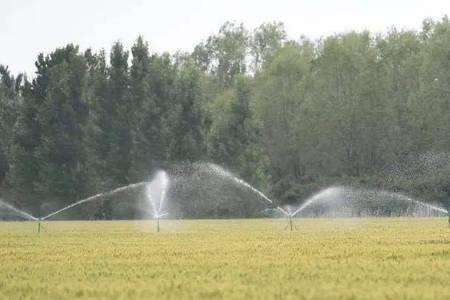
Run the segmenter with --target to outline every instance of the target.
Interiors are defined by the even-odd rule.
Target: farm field
[[[0,222],[0,299],[259,299],[450,299],[450,232],[446,218],[352,218],[348,219],[295,219],[296,231],[286,231],[286,219],[234,220],[161,220],[161,233],[155,233],[153,221],[51,221],[43,223],[43,230],[38,236],[36,222]]]

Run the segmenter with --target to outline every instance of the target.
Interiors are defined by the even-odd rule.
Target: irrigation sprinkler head
[[[286,227],[287,228],[289,228],[292,233],[293,229],[296,229],[296,227],[293,223],[293,215],[291,212],[288,216],[288,223]]]
[[[290,228],[290,231],[293,231],[294,228],[296,228],[294,224],[293,223],[293,219],[292,219],[295,214],[295,212],[294,214],[288,206],[288,209],[286,210],[284,209],[279,206],[277,206],[277,209],[283,213],[288,219],[288,223],[285,229]]]
[[[38,235],[41,231],[41,220],[43,219],[39,218],[37,219],[38,225]]]
[[[160,218],[165,216],[169,214],[167,213],[160,213],[162,214],[157,213],[155,214],[154,215],[154,219],[156,219],[156,232],[160,232]]]

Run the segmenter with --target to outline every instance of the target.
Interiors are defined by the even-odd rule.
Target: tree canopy
[[[314,41],[304,38],[290,41],[281,22],[266,23],[249,32],[243,24],[227,22],[218,31],[196,46],[192,53],[160,54],[152,52],[151,45],[139,36],[129,51],[119,41],[112,45],[108,58],[105,51],[82,50],[73,43],[37,57],[35,76],[11,74],[6,65],[0,65],[0,193],[10,195],[18,205],[39,211],[45,201],[53,201],[54,205],[63,205],[85,196],[149,178],[157,169],[202,161],[214,162],[229,169],[239,176],[267,192],[282,203],[300,203],[308,195],[329,184],[338,183],[406,191],[429,201],[448,201],[450,178],[437,169],[435,176],[407,176],[413,162],[426,163],[427,157],[438,158],[446,165],[450,146],[450,20],[446,17],[439,21],[425,20],[420,31],[397,30],[393,28],[382,34],[366,32],[349,32],[330,36]]]

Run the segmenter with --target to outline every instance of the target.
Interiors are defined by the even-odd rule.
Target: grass
[[[154,233],[154,223],[131,221],[96,222],[70,222],[56,221],[44,223],[44,231],[38,236],[37,225],[31,222],[0,222],[0,299],[264,299],[450,299],[450,233],[446,218],[400,218],[354,219],[303,219],[294,221],[298,229],[293,232],[285,231],[286,220],[200,220],[162,221],[162,232]]]

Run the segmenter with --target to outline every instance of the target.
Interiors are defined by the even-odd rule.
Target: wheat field
[[[450,232],[446,218],[353,218],[349,219],[296,219],[293,233],[286,229],[286,219],[232,220],[161,220],[161,233],[154,232],[155,224],[151,221],[51,221],[43,223],[42,233],[37,234],[37,224],[32,222],[0,222],[0,299],[450,299]]]

